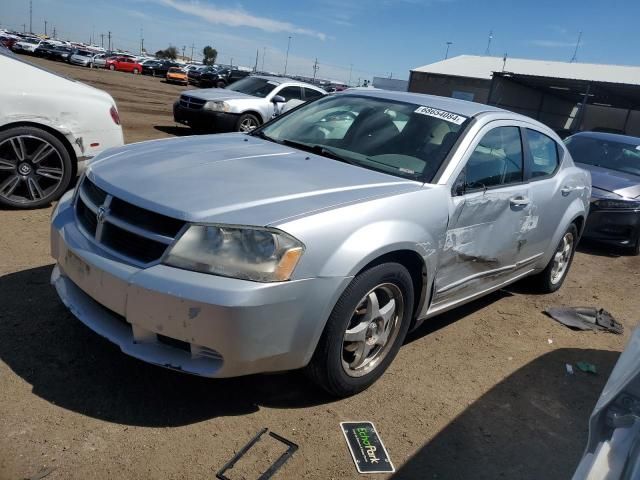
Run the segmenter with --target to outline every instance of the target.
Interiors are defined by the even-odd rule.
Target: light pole
[[[266,53],[266,47],[263,47],[262,65],[261,71],[264,72],[265,59]]]
[[[285,65],[284,72],[285,77],[287,73],[288,62],[288,58],[290,49],[291,39],[293,37],[289,36],[288,39],[288,43],[286,55]]]
[[[445,60],[448,59],[448,55],[450,47],[453,43],[453,42],[448,41],[447,43],[446,41],[447,48],[446,46]]]
[[[349,77],[348,85],[349,87],[351,86],[352,72],[353,68],[353,64],[350,64]]]

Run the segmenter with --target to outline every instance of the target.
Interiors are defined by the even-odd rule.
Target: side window
[[[558,147],[555,141],[549,137],[535,130],[527,129],[527,142],[532,155],[531,174],[532,179],[539,177],[551,175],[555,172],[559,164]]]
[[[289,86],[291,87],[286,87],[281,90],[276,94],[285,98],[285,101],[288,101],[294,99],[302,100],[302,89],[298,86]]]
[[[320,97],[324,95],[320,92],[316,90],[308,88],[304,88],[304,93],[305,97],[307,100],[319,98]]]
[[[481,140],[468,160],[465,169],[467,190],[472,190],[516,183],[523,181],[523,152],[519,127],[513,127],[497,127],[487,133]]]

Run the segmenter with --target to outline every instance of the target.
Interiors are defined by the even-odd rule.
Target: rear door
[[[523,128],[526,155],[525,176],[530,184],[531,212],[528,226],[531,230],[525,250],[527,256],[542,256],[549,248],[549,243],[569,205],[577,196],[581,195],[583,187],[577,184],[576,180],[567,176],[567,172],[561,169],[562,158],[565,150],[555,140],[543,133],[533,128]]]
[[[524,159],[523,136],[520,128],[511,121],[492,122],[480,130],[470,147],[463,162],[464,166],[457,178],[451,198],[449,222],[436,276],[434,297],[431,308],[433,312],[480,294],[502,283],[516,275],[522,258],[522,249],[528,238],[528,230],[524,228],[530,209],[530,192],[524,176]]]

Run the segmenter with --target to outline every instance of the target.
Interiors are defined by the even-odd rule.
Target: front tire
[[[250,132],[256,128],[260,126],[260,121],[255,115],[251,114],[242,114],[239,118],[236,124],[236,131],[246,133]]]
[[[533,286],[542,293],[552,293],[558,290],[564,282],[567,276],[572,263],[578,241],[578,231],[575,224],[571,224],[563,236],[550,261],[545,270],[531,278]]]
[[[133,69],[133,74],[136,75],[139,73],[139,70],[136,68]]]
[[[109,68],[111,71],[115,71],[115,67],[112,63],[109,67]]]
[[[0,205],[20,209],[30,209],[44,207],[60,197],[67,189],[72,181],[73,165],[70,154],[59,139],[47,131],[34,127],[16,127],[0,133]]]
[[[223,81],[219,81],[216,83],[216,87],[219,88],[224,88],[226,87],[226,83]]]
[[[412,319],[414,293],[411,276],[405,267],[396,263],[385,263],[374,267],[356,276],[341,296],[332,312],[306,372],[312,380],[332,395],[339,397],[345,397],[361,392],[370,386],[383,374],[395,357],[404,340]]]

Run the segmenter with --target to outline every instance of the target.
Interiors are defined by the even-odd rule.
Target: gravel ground
[[[64,308],[48,282],[52,266],[48,245],[50,208],[28,212],[0,210],[0,479],[41,478],[51,479],[114,478],[212,479],[216,471],[263,426],[297,443],[300,448],[274,478],[350,479],[367,477],[356,472],[338,423],[345,420],[373,420],[398,471],[370,478],[419,479],[569,478],[585,446],[588,416],[633,327],[638,326],[640,258],[616,254],[592,247],[580,250],[564,287],[553,295],[537,296],[518,285],[431,320],[413,333],[384,377],[365,393],[337,402],[316,389],[298,372],[224,380],[208,380],[172,372],[131,359],[76,321]],[[187,130],[172,123],[171,106],[183,87],[168,85],[158,79],[115,72],[91,70],[40,60],[33,61],[110,92],[119,106],[127,142],[184,134]],[[554,305],[606,307],[625,327],[625,335],[571,331],[543,316],[542,309]],[[262,445],[241,469],[229,475],[232,479],[249,478],[246,465],[257,471],[281,453],[275,445]],[[597,364],[598,375],[565,375],[565,364],[582,360]]]

